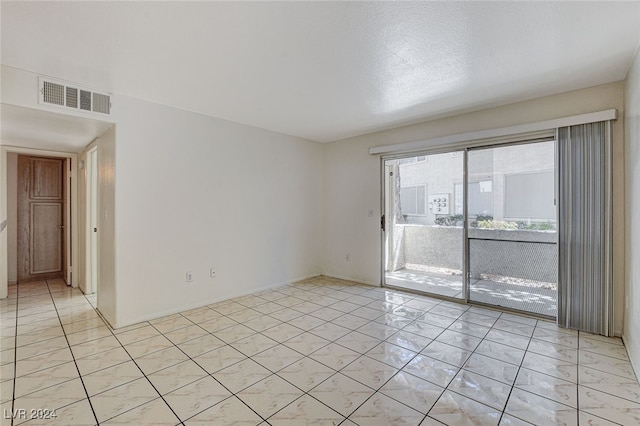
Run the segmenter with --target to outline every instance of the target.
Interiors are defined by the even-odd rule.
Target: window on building
[[[493,180],[482,180],[475,182],[470,182],[468,188],[468,213],[470,216],[485,215],[493,216]],[[463,183],[457,183],[454,185],[455,199],[455,214],[459,215],[463,215],[463,204],[464,200]]]
[[[402,213],[406,215],[426,215],[426,186],[410,186],[408,187],[402,187],[401,190],[400,198],[402,209]]]
[[[399,164],[401,165],[427,161],[427,157],[425,156],[416,156],[418,157],[413,157],[403,158],[399,160]]]
[[[514,219],[527,219],[554,220],[556,216],[556,209],[554,201],[554,171],[545,171],[543,172],[508,174],[505,175],[505,218]]]

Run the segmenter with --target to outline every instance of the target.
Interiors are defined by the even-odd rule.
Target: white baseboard
[[[338,275],[334,275],[324,274],[322,275],[331,278],[339,279],[359,284],[362,284],[375,287],[381,287],[381,283],[366,282],[368,281],[357,279],[352,278],[354,277],[349,277]]]
[[[171,308],[163,311],[158,311],[148,315],[143,315],[132,320],[121,323],[108,321],[112,328],[116,329],[128,326],[174,314],[220,302],[231,299],[248,295],[255,293],[280,287],[319,276],[318,274],[313,274],[296,278],[291,281],[266,285],[243,292],[238,293],[231,296],[217,297],[194,303]]]

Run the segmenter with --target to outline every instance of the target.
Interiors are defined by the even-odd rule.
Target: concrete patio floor
[[[477,302],[553,317],[557,316],[557,290],[482,280],[471,280],[470,286],[470,300]],[[420,271],[407,269],[403,269],[386,273],[386,284],[391,286],[450,297],[463,298],[462,289],[462,276]]]

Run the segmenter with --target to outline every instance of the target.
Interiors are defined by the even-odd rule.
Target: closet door
[[[39,279],[61,277],[63,267],[63,231],[64,227],[63,210],[63,160],[47,158],[24,156],[18,156],[18,282]]]

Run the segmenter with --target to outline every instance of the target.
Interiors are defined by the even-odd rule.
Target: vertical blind
[[[612,215],[611,188],[611,125],[609,121],[557,128],[558,204],[558,247],[559,251],[558,304],[558,325],[607,336],[613,335]]]

